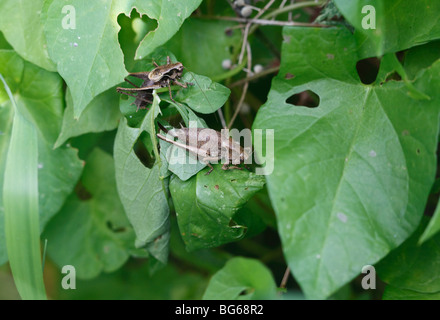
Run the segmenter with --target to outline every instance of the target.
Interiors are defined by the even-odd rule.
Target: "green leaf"
[[[152,131],[150,127],[153,113],[155,108],[151,108],[146,115],[140,128],[130,128],[127,124],[127,120],[123,117],[119,127],[115,142],[114,151],[116,174],[116,179],[119,195],[128,217],[136,233],[136,247],[142,247],[148,245],[153,245],[169,232],[169,209],[166,194],[166,189],[165,182],[160,179],[160,169],[157,163],[152,168],[148,168],[143,165],[136,155],[133,147],[143,131],[147,130]],[[156,253],[155,257],[163,262],[165,254],[157,255]]]
[[[63,144],[67,140],[72,137],[78,136],[86,133],[108,131],[112,130],[118,127],[118,123],[121,116],[119,109],[119,96],[115,89],[111,88],[94,98],[81,115],[79,119],[74,119],[73,101],[69,90],[67,91],[66,100],[66,108],[64,112],[62,128],[54,147],[57,148]]]
[[[147,56],[155,50],[158,47],[166,43],[179,29],[185,20],[200,4],[202,0],[188,0],[184,1],[132,1],[139,12],[147,14],[149,18],[157,20],[158,26],[156,30],[147,34],[146,36],[141,42],[137,50],[135,59],[141,59]]]
[[[420,100],[428,100],[431,98],[421,91],[416,89],[413,85],[408,76],[404,68],[400,63],[394,53],[390,53],[385,55],[382,59],[380,69],[377,76],[376,82],[380,81],[385,82],[388,76],[395,72],[399,75],[406,86],[408,91],[407,94],[413,98]]]
[[[182,77],[181,82],[191,83],[194,85],[189,85],[187,89],[182,89],[175,97],[176,100],[186,104],[193,110],[200,113],[207,114],[213,113],[224,105],[230,94],[230,89],[218,83],[214,82],[208,77],[197,75],[191,72],[188,72]]]
[[[22,0],[5,0],[0,2],[0,29],[7,40],[21,57],[49,71],[56,71],[56,65],[50,59],[47,50],[47,46],[43,31],[43,27],[40,21],[40,17],[43,4],[43,0],[28,1]]]
[[[78,118],[82,112],[95,96],[121,82],[126,74],[123,54],[118,42],[118,33],[120,29],[116,19],[121,12],[128,16],[135,6],[139,13],[146,14],[151,18],[158,20],[158,27],[154,32],[150,32],[141,42],[136,55],[136,59],[142,59],[173,36],[182,23],[199,4],[201,0],[194,0],[182,2],[166,1],[157,2],[129,0],[119,1],[102,0],[91,3],[85,0],[75,0],[70,2],[68,9],[74,8],[74,11],[65,10],[66,14],[62,13],[67,3],[61,0],[48,0],[44,6],[42,19],[50,56],[57,64],[57,70],[66,81],[71,91],[74,105],[74,117]],[[74,17],[75,21],[75,27],[68,28]],[[166,11],[166,15],[161,14]]]
[[[385,1],[377,0],[354,0],[350,1],[340,0],[334,0],[335,3],[342,14],[355,28],[355,36],[357,44],[359,48],[360,58],[383,55],[385,53],[400,51],[426,42],[432,40],[440,38],[440,23],[438,19],[438,13],[440,10],[440,3],[427,0],[410,1],[390,0]],[[368,5],[373,7],[375,12],[375,29],[367,29],[363,27],[363,23],[368,23],[370,9],[367,7],[365,13],[362,13],[363,8]]]
[[[82,171],[83,163],[78,158],[76,150],[66,146],[53,151],[53,145],[58,135],[61,125],[63,104],[62,91],[62,80],[57,74],[46,71],[22,60],[15,52],[8,50],[0,50],[0,73],[5,74],[7,81],[13,84],[11,88],[19,110],[35,126],[38,140],[38,187],[40,222],[41,231],[49,219],[60,209],[67,197],[73,189]],[[2,113],[2,121],[6,124],[12,122],[12,104],[5,103],[0,107],[6,111]],[[5,135],[10,135],[10,129],[6,126],[1,129]],[[0,254],[4,249],[4,241],[0,241]],[[6,261],[6,256],[0,255],[0,264]],[[3,229],[3,220],[0,214],[0,229]],[[20,83],[20,88],[16,84]],[[1,88],[0,92],[4,92]]]
[[[76,194],[72,194],[68,199],[58,215],[48,224],[43,237],[48,238],[48,252],[50,256],[59,266],[74,265],[78,277],[86,279],[95,277],[102,272],[111,272],[119,268],[128,258],[134,242],[134,233],[129,224],[117,194],[113,158],[99,149],[95,149],[88,157]]]
[[[205,175],[209,168],[200,172],[187,181],[183,181],[174,175],[170,180],[170,191],[175,206],[180,232],[188,250],[210,247],[215,247],[225,243],[242,239],[247,227],[238,225],[233,220],[233,216],[264,184],[264,177],[244,171],[236,170],[222,171],[220,165],[215,165],[213,170],[209,175]]]
[[[440,84],[440,63],[436,63],[419,75],[413,83],[414,87],[430,96],[431,100],[413,100],[403,82],[393,81],[365,87],[359,80],[355,69],[357,58],[355,38],[345,29],[316,29],[284,28],[285,42],[282,49],[282,63],[278,76],[273,80],[267,103],[258,112],[253,128],[274,129],[275,164],[273,174],[266,176],[269,193],[276,213],[285,256],[292,271],[308,298],[325,298],[359,274],[364,265],[375,263],[400,244],[414,231],[422,215],[436,169],[435,151],[437,146],[439,103],[436,89]],[[285,102],[291,95],[310,89],[321,98],[318,108],[299,107]]]
[[[1,73],[0,77],[14,107],[14,117],[5,166],[2,200],[4,207],[4,226],[7,250],[11,269],[17,289],[22,299],[46,299],[40,255],[39,231],[38,190],[38,141],[35,126],[21,114],[9,89]]]
[[[64,79],[71,90],[74,107],[74,117],[78,118],[95,96],[119,83],[126,74],[123,59],[123,55],[118,43],[117,34],[119,30],[116,20],[122,6],[127,4],[127,1],[116,3],[112,1],[96,1],[91,3],[84,0],[71,1],[66,8],[66,1],[54,0],[45,1],[43,12],[44,33],[47,39],[49,55],[57,64],[57,70]],[[68,26],[73,18],[75,22],[75,29],[69,29]],[[63,8],[74,9],[74,11],[68,10],[63,13]]]
[[[418,244],[418,240],[423,231],[426,226],[428,218],[425,218],[415,233],[397,249],[392,252],[376,266],[379,277],[388,284],[392,286],[390,294],[396,295],[407,296],[415,295],[422,299],[426,298],[431,299],[440,295],[440,272],[438,266],[440,262],[440,236],[436,235],[421,245]]]
[[[3,186],[4,176],[6,161],[9,145],[13,120],[13,108],[8,107],[8,108],[0,106],[0,172],[0,199],[3,199]],[[0,266],[7,261],[7,251],[5,243],[6,239],[5,239],[4,216],[4,205],[3,201],[0,201]]]
[[[161,159],[166,163],[166,169],[178,176],[180,180],[185,181],[193,176],[206,167],[206,165],[192,156],[185,150],[170,143],[160,140]]]
[[[236,257],[228,261],[225,266],[212,277],[202,299],[207,300],[241,300],[245,299],[260,300],[276,299],[277,288],[273,277],[269,269],[258,260],[240,257]]]

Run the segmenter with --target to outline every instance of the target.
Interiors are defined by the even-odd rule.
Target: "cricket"
[[[170,57],[167,55],[167,63],[164,65],[159,65],[155,62],[153,62],[156,68],[148,72],[141,72],[129,73],[128,76],[136,77],[143,80],[141,86],[138,86],[127,78],[123,79],[127,82],[131,84],[134,88],[117,87],[116,89],[119,93],[134,97],[136,98],[133,103],[137,108],[136,112],[140,109],[145,109],[148,104],[151,104],[153,99],[152,94],[153,90],[168,87],[169,91],[170,99],[175,102],[172,96],[171,85],[174,84],[186,89],[190,85],[194,85],[191,83],[182,83],[178,80],[181,78],[184,67],[181,62],[172,63]]]
[[[224,170],[236,169],[243,170],[236,164],[243,164],[251,155],[251,148],[241,147],[240,143],[236,141],[226,133],[207,128],[189,128],[183,127],[170,130],[158,123],[160,129],[166,133],[170,138],[159,133],[157,135],[158,138],[174,145],[187,151],[192,155],[197,157],[201,162],[206,164],[211,169],[204,175],[209,175],[213,170],[212,162],[224,161],[222,168]],[[177,141],[171,138],[177,138]]]

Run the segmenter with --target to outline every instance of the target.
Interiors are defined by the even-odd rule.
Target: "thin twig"
[[[241,64],[243,60],[245,48],[246,48],[247,40],[251,24],[252,23],[247,23],[245,29],[244,28],[243,39],[242,47],[241,49],[239,58],[238,63],[239,64]]]
[[[250,82],[267,75],[278,71],[280,67],[278,66],[276,67],[274,67],[264,70],[249,77],[241,79],[235,82],[228,86],[230,88],[238,86],[243,84],[246,82]]]
[[[226,129],[226,122],[221,108],[220,107],[217,111],[222,125],[222,128]]]
[[[293,19],[293,15],[291,11],[288,13],[288,21],[292,21]],[[294,2],[296,1],[292,0],[290,2],[290,4],[294,4]]]
[[[262,19],[269,19],[282,13],[291,11],[312,6],[319,6],[324,4],[324,2],[320,0],[321,1],[306,1],[292,4],[279,9],[277,9],[264,15]],[[253,25],[249,31],[249,34],[251,34],[259,27],[257,24]],[[319,26],[322,27],[322,25]]]
[[[251,22],[248,22],[245,29],[244,33],[243,42],[239,58],[239,64],[242,62],[244,54],[246,48],[247,40],[249,34],[250,28],[252,24]],[[257,19],[263,15],[266,10],[276,1],[274,0],[270,0],[263,9],[258,12],[255,16],[254,19]]]
[[[249,85],[249,81],[246,81],[244,84],[241,96],[239,102],[233,115],[229,123],[228,128],[229,129],[230,129],[236,118],[239,113],[244,101]],[[252,59],[251,48],[249,42],[248,43],[247,41],[246,46],[248,65],[248,69],[250,69],[252,65]],[[245,79],[248,79],[248,73],[246,77]]]
[[[285,5],[287,1],[288,0],[282,0],[281,5],[280,3],[279,9],[282,9]],[[272,17],[272,20],[275,20],[275,17]]]
[[[237,17],[221,16],[205,16],[202,18],[229,21],[233,21],[241,23],[248,23],[260,25],[273,26],[295,26],[318,27],[328,27],[328,25],[324,25],[315,23],[310,23],[290,21],[283,21],[263,19],[250,19]],[[232,27],[228,29],[237,28],[243,28],[246,26],[240,25]]]

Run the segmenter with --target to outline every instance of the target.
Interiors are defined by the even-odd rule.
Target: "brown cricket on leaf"
[[[241,147],[240,143],[232,139],[227,133],[208,128],[190,128],[182,127],[169,130],[159,123],[158,124],[161,130],[165,132],[167,136],[158,133],[156,136],[162,140],[188,151],[192,155],[196,157],[203,163],[209,166],[210,170],[206,174],[210,174],[214,169],[210,162],[215,162],[222,161],[223,165],[222,170],[237,169],[243,169],[237,165],[247,162],[252,153],[250,147]],[[172,138],[178,138],[177,142]]]
[[[174,101],[171,91],[171,85],[174,84],[186,89],[188,85],[192,85],[192,83],[182,83],[178,81],[181,78],[184,67],[181,62],[172,63],[169,55],[167,58],[167,64],[163,65],[159,65],[155,62],[153,62],[156,67],[152,71],[129,73],[128,76],[136,77],[143,80],[141,86],[138,86],[126,78],[124,80],[134,86],[134,88],[117,87],[116,89],[119,93],[134,97],[137,99],[133,102],[137,107],[137,111],[140,109],[145,109],[148,104],[152,104],[153,99],[152,94],[153,90],[168,87],[171,100]]]

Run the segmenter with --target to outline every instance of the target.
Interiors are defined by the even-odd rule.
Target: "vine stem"
[[[202,18],[219,20],[232,21],[242,23],[246,23],[250,22],[257,25],[280,26],[294,26],[317,27],[329,27],[329,25],[326,25],[314,23],[310,23],[290,21],[283,21],[263,19],[249,19],[237,17],[219,16],[206,16]],[[242,28],[246,27],[242,25],[238,25],[229,29],[236,28]]]
[[[228,86],[230,88],[241,85],[247,81],[251,82],[257,79],[265,76],[269,74],[277,72],[280,68],[281,67],[277,66],[275,67],[269,68],[253,75],[249,77],[242,79],[239,80],[233,83]]]
[[[237,116],[239,113],[244,101],[245,97],[246,96],[249,84],[249,73],[247,73],[247,75],[245,79],[244,78],[245,81],[240,99],[235,111],[231,119],[227,128],[230,129]],[[247,55],[248,59],[248,69],[249,71],[252,65],[252,57],[251,48],[249,42],[246,42]]]
[[[251,21],[247,23],[245,29],[243,37],[243,41],[241,51],[238,62],[240,65],[243,60],[245,49],[246,51],[247,39],[248,37],[251,29],[252,23]],[[276,1],[274,0],[270,0],[262,10],[258,12],[254,18],[255,19],[257,19],[263,15],[266,10],[270,8],[270,6]]]

